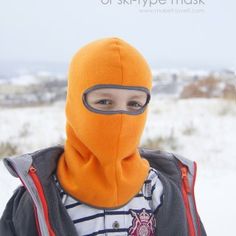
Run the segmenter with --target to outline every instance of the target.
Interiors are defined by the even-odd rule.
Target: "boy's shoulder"
[[[177,153],[158,149],[153,149],[142,147],[140,147],[139,150],[140,154],[143,158],[147,159],[151,167],[152,167],[163,174],[167,177],[175,179],[179,179],[179,176],[185,167],[189,175],[193,177],[195,174],[197,166],[196,162],[184,156]]]
[[[60,156],[64,151],[64,145],[60,144],[49,146],[49,147],[37,149],[36,151],[25,153],[21,155],[17,155],[4,158],[3,161],[5,165],[9,171],[13,176],[18,177],[19,173],[23,174],[29,171],[30,168],[33,164],[38,170],[38,174],[45,178],[51,176],[55,171],[57,167],[57,162]],[[153,149],[142,147],[138,148],[141,157],[146,159],[149,162],[150,166],[166,177],[170,178],[174,180],[178,180],[182,167],[186,167],[190,175],[193,176],[196,170],[196,162],[189,159],[179,154],[162,150],[157,149]]]
[[[6,167],[11,174],[15,177],[21,177],[21,173],[24,177],[25,173],[29,172],[31,166],[34,166],[37,170],[38,173],[43,176],[48,176],[52,174],[55,170],[57,165],[57,162],[60,156],[64,151],[64,146],[60,144],[56,145],[50,146],[49,147],[41,148],[31,152],[29,152],[22,154],[10,156],[3,158],[3,162]]]
[[[192,164],[194,161],[191,160],[184,156],[179,154],[180,153],[165,151],[167,150],[156,149],[152,149],[144,147],[139,147],[139,151],[141,156],[151,161],[159,162],[159,161],[163,160],[172,162],[176,163],[176,161],[181,161],[183,164],[188,166]]]

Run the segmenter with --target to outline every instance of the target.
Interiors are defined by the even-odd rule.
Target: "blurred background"
[[[1,34],[0,45],[0,158],[24,153],[58,144],[63,144],[65,139],[65,123],[64,108],[66,95],[68,66],[73,55],[80,47],[95,39],[114,36],[122,38],[138,49],[148,61],[153,73],[153,86],[148,118],[140,146],[177,153],[197,162],[198,170],[195,188],[195,194],[198,210],[208,235],[236,235],[234,224],[236,192],[235,188],[236,170],[235,136],[236,132],[236,52],[235,14],[236,4],[233,0],[224,1],[216,0],[193,1],[187,0],[166,1],[142,0],[137,1],[125,0],[90,0],[84,1],[74,0],[50,1],[42,0],[37,2],[28,0],[15,1],[11,0],[5,1],[0,0],[0,30]],[[0,215],[3,211],[6,203],[20,182],[9,174],[0,159]]]

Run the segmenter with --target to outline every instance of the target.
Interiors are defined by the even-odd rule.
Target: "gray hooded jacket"
[[[0,236],[72,236],[76,236],[77,234],[75,227],[62,202],[54,181],[53,176],[56,170],[58,160],[64,149],[64,145],[57,145],[41,149],[34,152],[21,155],[7,157],[3,159],[5,165],[11,174],[16,177],[20,178],[23,185],[17,188],[7,204],[0,220]],[[145,148],[139,148],[140,155],[148,160],[151,167],[155,168],[159,173],[159,177],[163,184],[163,203],[155,215],[157,222],[157,229],[154,235],[163,236],[205,236],[206,233],[197,211],[194,194],[194,186],[196,175],[196,163],[186,158],[176,154],[158,150],[153,150]],[[183,173],[183,168],[188,171]]]

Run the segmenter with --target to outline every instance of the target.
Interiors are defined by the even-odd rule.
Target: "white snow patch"
[[[236,196],[235,184],[236,174],[235,135],[236,131],[236,106],[235,101],[228,101],[220,99],[188,99],[184,100],[172,99],[163,99],[153,96],[149,107],[149,111],[146,126],[141,141],[142,143],[148,138],[162,137],[164,138],[172,133],[176,141],[177,150],[170,150],[167,143],[165,150],[178,153],[197,162],[198,169],[195,187],[195,194],[198,211],[208,235],[236,235],[236,230],[234,225],[236,208],[235,200]],[[8,141],[18,145],[21,153],[29,152],[58,143],[60,139],[65,137],[65,127],[64,102],[59,102],[52,106],[47,106],[9,109],[5,108],[1,108],[0,119],[0,142]],[[5,205],[15,189],[20,183],[18,179],[12,177],[0,161],[0,215],[3,212]]]

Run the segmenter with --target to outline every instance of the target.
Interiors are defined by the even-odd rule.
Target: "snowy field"
[[[198,165],[197,177],[195,187],[195,194],[198,211],[206,229],[208,235],[212,236],[223,235],[236,235],[235,221],[236,203],[235,205],[236,193],[235,187],[236,173],[236,154],[235,150],[236,118],[236,102],[219,99],[190,99],[182,100],[171,98],[167,98],[163,99],[153,96],[149,108],[149,113],[148,118],[141,142],[143,144],[147,143],[147,139],[157,140],[157,144],[167,151],[178,153],[188,158],[196,161]],[[64,106],[62,101],[50,106],[44,106],[20,108],[1,108],[0,117],[0,142],[9,142],[17,145],[19,153],[35,151],[34,150],[61,143],[65,137],[64,129],[65,125]],[[0,216],[2,213],[6,203],[16,186],[20,184],[19,180],[11,176],[0,161]]]

